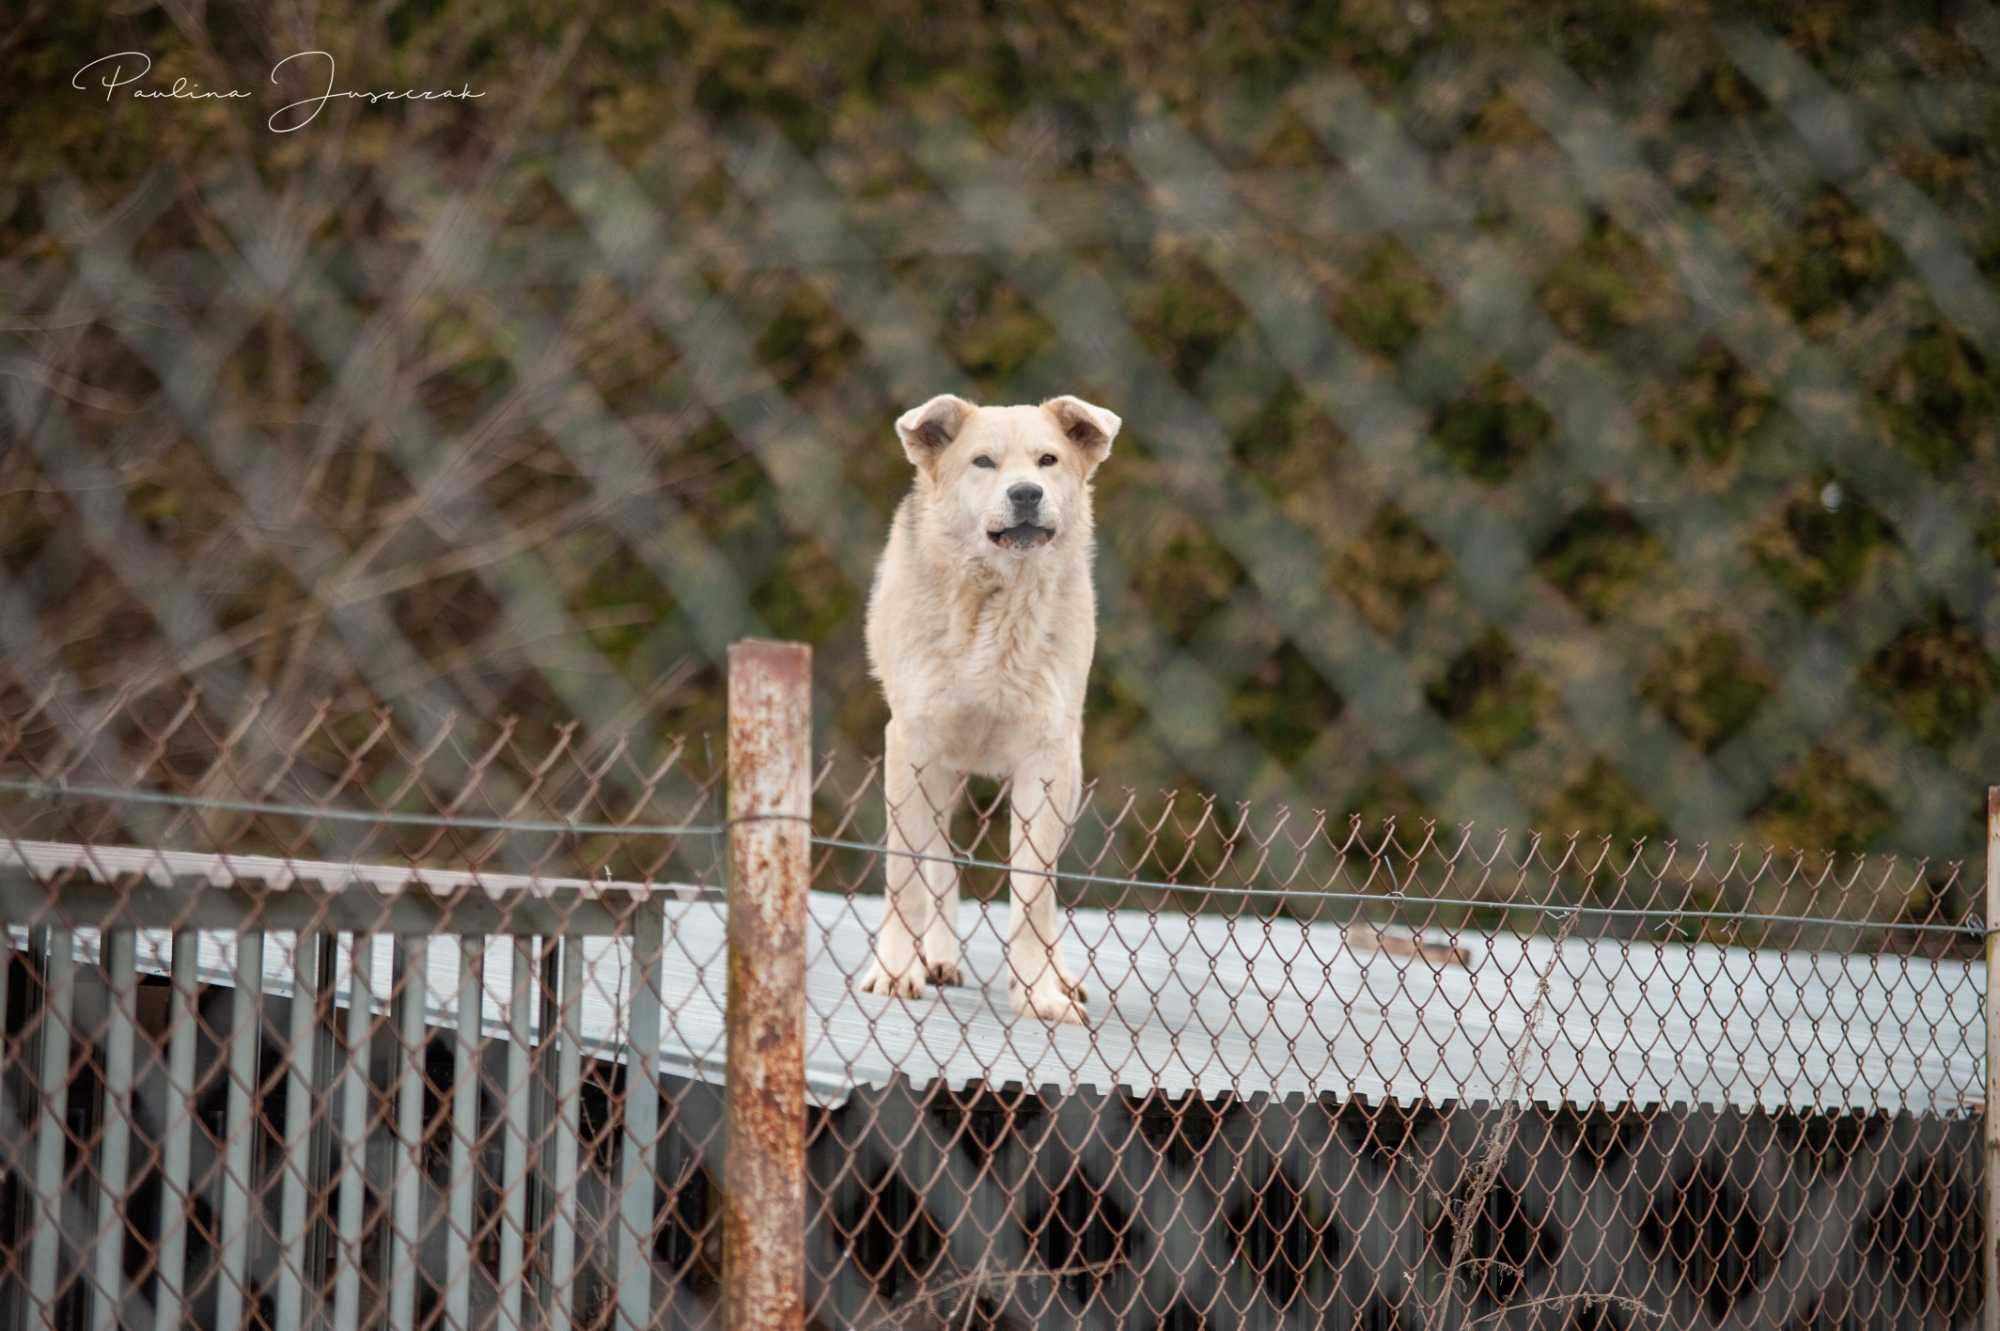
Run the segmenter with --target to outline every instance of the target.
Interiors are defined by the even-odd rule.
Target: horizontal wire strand
[[[871,842],[813,834],[809,839],[813,846],[1005,872],[1020,872],[1067,882],[1234,899],[1341,902],[1538,913],[1559,920],[1572,913],[1611,918],[1738,922],[1857,929],[1891,929],[1914,933],[1983,937],[1994,931],[1986,921],[1971,919],[1955,924],[1685,908],[1494,900],[1459,897],[1179,883],[1055,868],[1023,870],[1003,861],[914,851]],[[607,835],[685,837],[724,835],[735,824],[768,821],[811,821],[798,814],[743,814],[714,823],[622,824],[357,810],[273,801],[240,800],[128,788],[0,778],[0,790],[61,802],[67,799],[97,800],[268,816],[534,834]]]
[[[1313,889],[1235,887],[1216,884],[1181,884],[1057,869],[1021,869],[1001,861],[938,855],[837,838],[813,836],[815,845],[1070,881],[1180,893],[1244,898],[1383,903],[1545,913],[1559,919],[1572,913],[1631,918],[1707,919],[1863,928],[1880,928],[1983,937],[1989,930],[1984,921],[1940,924],[1841,919],[1836,917],[1701,910],[1666,907],[1616,907],[1544,902],[1517,902],[1390,893],[1343,892]]]
[[[0,790],[55,800],[81,799],[307,819],[544,834],[679,836],[719,835],[726,830],[726,824],[624,824],[374,811],[267,801],[255,801],[186,795],[139,789],[0,779]]]

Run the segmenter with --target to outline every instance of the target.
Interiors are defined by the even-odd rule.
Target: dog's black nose
[[[1043,495],[1042,486],[1029,482],[1019,482],[1010,486],[1007,491],[1007,496],[1016,508],[1028,509],[1038,505]]]

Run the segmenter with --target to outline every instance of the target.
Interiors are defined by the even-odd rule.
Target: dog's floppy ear
[[[1122,424],[1121,418],[1110,411],[1073,396],[1063,395],[1046,400],[1042,405],[1055,419],[1066,438],[1083,451],[1092,470],[1110,454],[1112,444]]]
[[[949,393],[936,396],[923,404],[904,413],[896,422],[897,433],[910,460],[919,467],[927,469],[958,434],[965,421],[976,408],[974,404]]]

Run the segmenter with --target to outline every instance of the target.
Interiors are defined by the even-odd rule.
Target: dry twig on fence
[[[1445,1218],[1451,1222],[1452,1245],[1440,1291],[1426,1315],[1426,1327],[1444,1328],[1460,1275],[1470,1267],[1500,1268],[1518,1276],[1521,1270],[1499,1259],[1471,1257],[1471,1247],[1478,1224],[1498,1181],[1508,1152],[1517,1136],[1530,1047],[1547,998],[1551,978],[1580,913],[1572,911],[1565,915],[1552,941],[1549,959],[1537,974],[1534,997],[1525,1014],[1522,1032],[1509,1055],[1508,1079],[1499,1114],[1475,1145],[1482,1148],[1468,1188],[1457,1202],[1441,1196]],[[1570,1294],[1509,1306],[1470,1323],[1486,1320],[1512,1308],[1590,1302],[1611,1297],[1592,1294]],[[1425,1167],[1427,1172],[1434,1166],[1435,1156]]]

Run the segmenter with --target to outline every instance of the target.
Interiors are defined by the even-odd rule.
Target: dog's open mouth
[[[1023,523],[996,531],[989,531],[989,537],[994,543],[1003,547],[1018,550],[1034,549],[1051,541],[1055,534],[1054,529],[1027,523]]]

